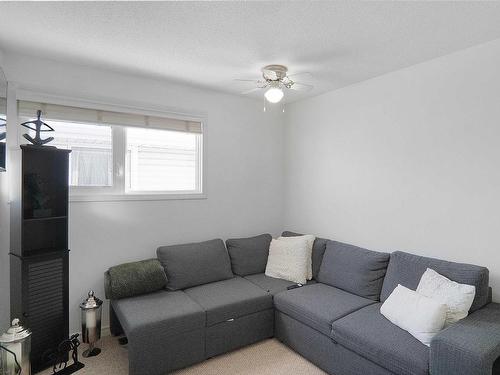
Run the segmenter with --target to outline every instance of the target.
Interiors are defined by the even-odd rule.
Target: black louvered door
[[[18,177],[19,188],[14,193],[14,198],[11,204],[11,318],[20,318],[23,324],[32,330],[31,356],[32,370],[36,372],[52,365],[54,354],[59,344],[69,336],[68,296],[69,274],[68,259],[69,255],[68,242],[68,181],[69,151],[48,147],[22,146],[19,169],[22,173]]]

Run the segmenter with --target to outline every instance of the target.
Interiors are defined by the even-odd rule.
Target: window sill
[[[206,199],[207,197],[205,193],[186,193],[182,194],[170,193],[147,194],[133,193],[128,194],[70,194],[69,201],[72,202],[103,202],[126,201],[153,201],[176,200],[197,200]]]

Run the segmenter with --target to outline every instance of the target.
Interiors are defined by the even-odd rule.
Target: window
[[[153,129],[135,128],[126,128],[126,165],[127,189],[131,191],[199,191],[199,162],[197,153],[198,147],[198,136],[194,134]]]
[[[53,128],[57,130],[54,135],[54,140],[49,144],[56,147],[73,150],[70,154],[70,161],[69,180],[70,186],[81,187],[104,187],[113,186],[113,165],[112,142],[112,130],[111,126],[62,122],[53,120],[49,122]]]
[[[30,102],[19,101],[19,115],[22,122],[30,120],[37,110],[42,110],[42,119],[55,129],[55,133],[42,133],[42,137],[47,136],[54,136],[51,146],[72,150],[70,155],[69,180],[73,199],[95,195],[115,198],[164,194],[173,197],[182,194],[188,197],[202,194],[202,131],[201,121],[184,120],[145,115],[121,113]]]

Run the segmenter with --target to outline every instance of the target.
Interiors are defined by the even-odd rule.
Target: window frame
[[[127,190],[125,173],[126,167],[126,126],[109,125],[112,130],[113,178],[113,185],[109,187],[98,187],[70,186],[69,193],[70,202],[128,201],[187,200],[206,199],[206,168],[207,164],[206,155],[206,140],[207,118],[206,114],[174,109],[145,107],[134,105],[120,105],[58,96],[27,90],[17,89],[17,100],[33,101],[37,102],[107,111],[163,117],[181,120],[200,122],[202,130],[198,140],[198,159],[197,164],[198,168],[196,177],[198,182],[199,189],[194,191],[133,191]],[[18,134],[19,144],[21,143],[23,130],[19,127]]]

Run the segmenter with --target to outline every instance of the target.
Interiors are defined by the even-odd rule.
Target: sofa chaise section
[[[135,375],[163,375],[167,372],[199,362],[205,359],[205,335],[206,315],[204,310],[183,291],[160,291],[144,295],[116,300],[112,300],[111,304],[128,339],[129,355],[129,373]]]

